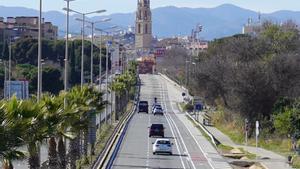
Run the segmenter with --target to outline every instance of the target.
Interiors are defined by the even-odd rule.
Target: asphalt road
[[[121,147],[113,165],[113,169],[134,169],[139,168],[154,169],[158,168],[165,169],[208,169],[213,168],[202,151],[201,145],[195,141],[194,137],[181,121],[177,117],[174,112],[179,112],[176,106],[170,102],[169,94],[173,96],[175,92],[178,96],[174,96],[179,98],[180,96],[178,91],[171,91],[177,89],[168,87],[167,81],[158,75],[140,75],[142,83],[141,90],[141,100],[147,100],[151,106],[154,101],[154,97],[157,97],[162,106],[165,111],[165,116],[154,116],[153,114],[137,113],[134,115],[130,123],[125,137],[122,143]],[[165,137],[170,138],[172,143],[174,143],[173,148],[173,155],[152,155],[152,144],[156,138],[148,138],[148,127],[153,123],[162,123],[165,127]]]

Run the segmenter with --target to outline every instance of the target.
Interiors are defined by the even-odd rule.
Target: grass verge
[[[212,116],[215,127],[223,133],[231,138],[231,140],[238,144],[242,144],[246,143],[244,142],[245,138],[243,130],[243,121],[242,119],[238,117],[232,118],[229,120],[223,120],[227,118],[228,118],[229,115],[222,110],[218,110],[220,111],[215,112],[213,116]],[[290,155],[294,156],[294,160],[293,167],[296,169],[300,169],[300,157],[296,155],[294,155],[295,153],[291,151],[290,146],[291,148],[291,143],[290,139],[286,138],[277,138],[273,136],[269,138],[259,138],[259,142],[258,143],[259,147],[272,151],[286,157]],[[248,145],[253,146],[255,146],[255,138],[249,138],[248,141]],[[267,132],[261,131],[261,133],[265,133]]]

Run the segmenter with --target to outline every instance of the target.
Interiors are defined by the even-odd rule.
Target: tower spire
[[[152,40],[152,16],[150,6],[150,0],[138,0],[138,5],[136,15],[136,29],[135,34],[136,32],[135,39],[135,47],[137,51],[141,51],[150,50],[152,45],[151,46]]]

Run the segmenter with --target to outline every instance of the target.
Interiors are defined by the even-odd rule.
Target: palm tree
[[[0,153],[0,158],[2,162],[2,168],[5,169],[13,169],[12,160],[21,159],[23,159],[25,156],[23,152],[17,150],[18,147],[23,145],[25,144],[23,140],[21,138],[24,130],[23,126],[20,126],[19,124],[12,122],[14,121],[8,120],[5,116],[7,115],[4,110],[5,100],[0,103]]]
[[[125,73],[117,77],[114,81],[111,87],[112,89],[112,90],[116,92],[116,102],[117,112],[115,113],[117,121],[118,119],[118,112],[122,112],[126,106],[126,103],[127,105],[129,99],[129,95],[128,94],[131,88],[131,87],[135,85],[135,76],[134,74],[129,72],[130,71],[126,71]],[[124,98],[121,98],[125,96],[125,100]]]
[[[62,168],[61,167],[61,165],[64,166],[65,164],[60,164],[59,158],[58,157],[58,153],[56,149],[57,145],[56,141],[56,137],[60,136],[65,132],[61,128],[62,125],[60,125],[62,122],[64,114],[63,100],[61,97],[57,96],[53,96],[49,94],[44,94],[40,104],[41,104],[43,116],[44,116],[44,122],[47,127],[47,134],[50,138],[48,141],[48,165],[50,169]]]
[[[33,100],[18,100],[14,96],[11,100],[7,101],[3,107],[6,114],[5,116],[7,120],[11,121],[17,125],[25,128],[24,132],[21,138],[27,145],[28,150],[29,154],[29,158],[28,160],[30,169],[36,169],[40,167],[40,152],[39,154],[40,147],[40,143],[46,138],[47,134],[47,128],[44,124],[43,115],[40,110],[41,110],[40,104]]]
[[[78,86],[74,86],[66,96],[68,101],[68,110],[70,110],[68,114],[69,118],[70,132],[76,133],[75,139],[71,139],[70,142],[69,154],[70,158],[70,168],[76,168],[76,162],[80,157],[80,136],[79,138],[80,133],[83,133],[83,141],[84,139],[83,153],[86,159],[87,157],[88,130],[90,119],[90,115],[97,110],[103,109],[104,104],[101,100],[103,94],[99,92],[90,87],[86,86],[82,87]]]
[[[67,113],[67,116],[69,120],[69,127],[70,125],[69,131],[74,133],[77,135],[72,139],[70,140],[69,149],[69,161],[70,167],[71,169],[75,169],[76,167],[76,162],[80,157],[80,136],[79,138],[80,133],[84,127],[85,127],[87,122],[83,120],[85,120],[82,113],[88,111],[88,107],[85,104],[87,99],[85,94],[84,91],[86,89],[85,85],[82,89],[78,86],[74,86],[67,94],[66,97],[68,102],[67,106],[69,111],[70,109],[71,111]]]

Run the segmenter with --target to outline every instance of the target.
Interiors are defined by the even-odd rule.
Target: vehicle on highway
[[[156,139],[156,140],[153,144],[153,153],[154,155],[160,153],[166,153],[172,155],[172,145],[173,145],[169,139]]]
[[[165,129],[163,125],[164,124],[152,124],[149,128],[149,137],[156,136],[164,137],[164,129]]]
[[[156,103],[157,104],[153,104],[152,107],[152,113],[154,113],[154,109],[157,108],[162,108],[162,106],[160,104]]]
[[[163,115],[164,113],[162,108],[160,107],[156,107],[155,109],[154,107],[153,114],[156,115]]]
[[[139,101],[138,109],[138,113],[143,112],[148,113],[149,110],[147,109],[149,109],[148,106],[149,108],[148,101]]]

